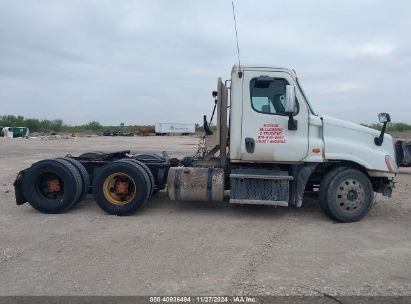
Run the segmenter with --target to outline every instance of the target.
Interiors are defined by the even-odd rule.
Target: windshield
[[[301,85],[300,84],[298,77],[296,77],[296,81],[299,89],[301,93],[306,101],[309,107],[310,111],[313,115],[317,115],[314,111],[314,110],[311,105],[304,91],[303,90]]]

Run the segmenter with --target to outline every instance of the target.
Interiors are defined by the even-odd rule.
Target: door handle
[[[255,148],[255,140],[252,138],[245,138],[245,147],[247,152],[249,153],[253,153]]]

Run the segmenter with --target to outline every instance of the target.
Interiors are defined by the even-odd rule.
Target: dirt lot
[[[48,140],[0,139],[0,295],[176,295],[189,294],[216,295],[245,294],[318,295],[324,293],[334,295],[411,295],[411,205],[410,196],[411,170],[401,170],[393,199],[377,196],[375,205],[368,216],[358,223],[340,224],[334,222],[322,214],[316,200],[306,199],[302,208],[275,208],[267,206],[232,206],[227,203],[170,202],[162,191],[141,212],[129,217],[107,216],[89,197],[77,207],[62,215],[43,215],[27,205],[15,206],[12,183],[17,172],[40,159],[93,150],[118,150],[130,148],[137,151],[170,151],[173,156],[192,154],[195,150],[198,139],[187,137],[157,137],[109,138],[98,137],[65,140]]]

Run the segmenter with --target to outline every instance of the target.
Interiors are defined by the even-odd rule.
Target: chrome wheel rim
[[[337,206],[344,211],[353,212],[357,211],[363,204],[365,195],[364,187],[358,180],[352,179],[347,179],[340,183],[339,187],[338,185],[336,196]]]

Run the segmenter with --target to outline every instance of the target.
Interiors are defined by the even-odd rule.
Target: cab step
[[[288,202],[286,201],[280,201],[262,200],[253,200],[235,199],[231,199],[230,197],[229,203],[232,204],[240,204],[259,205],[264,205],[279,206],[286,207],[288,206]]]

